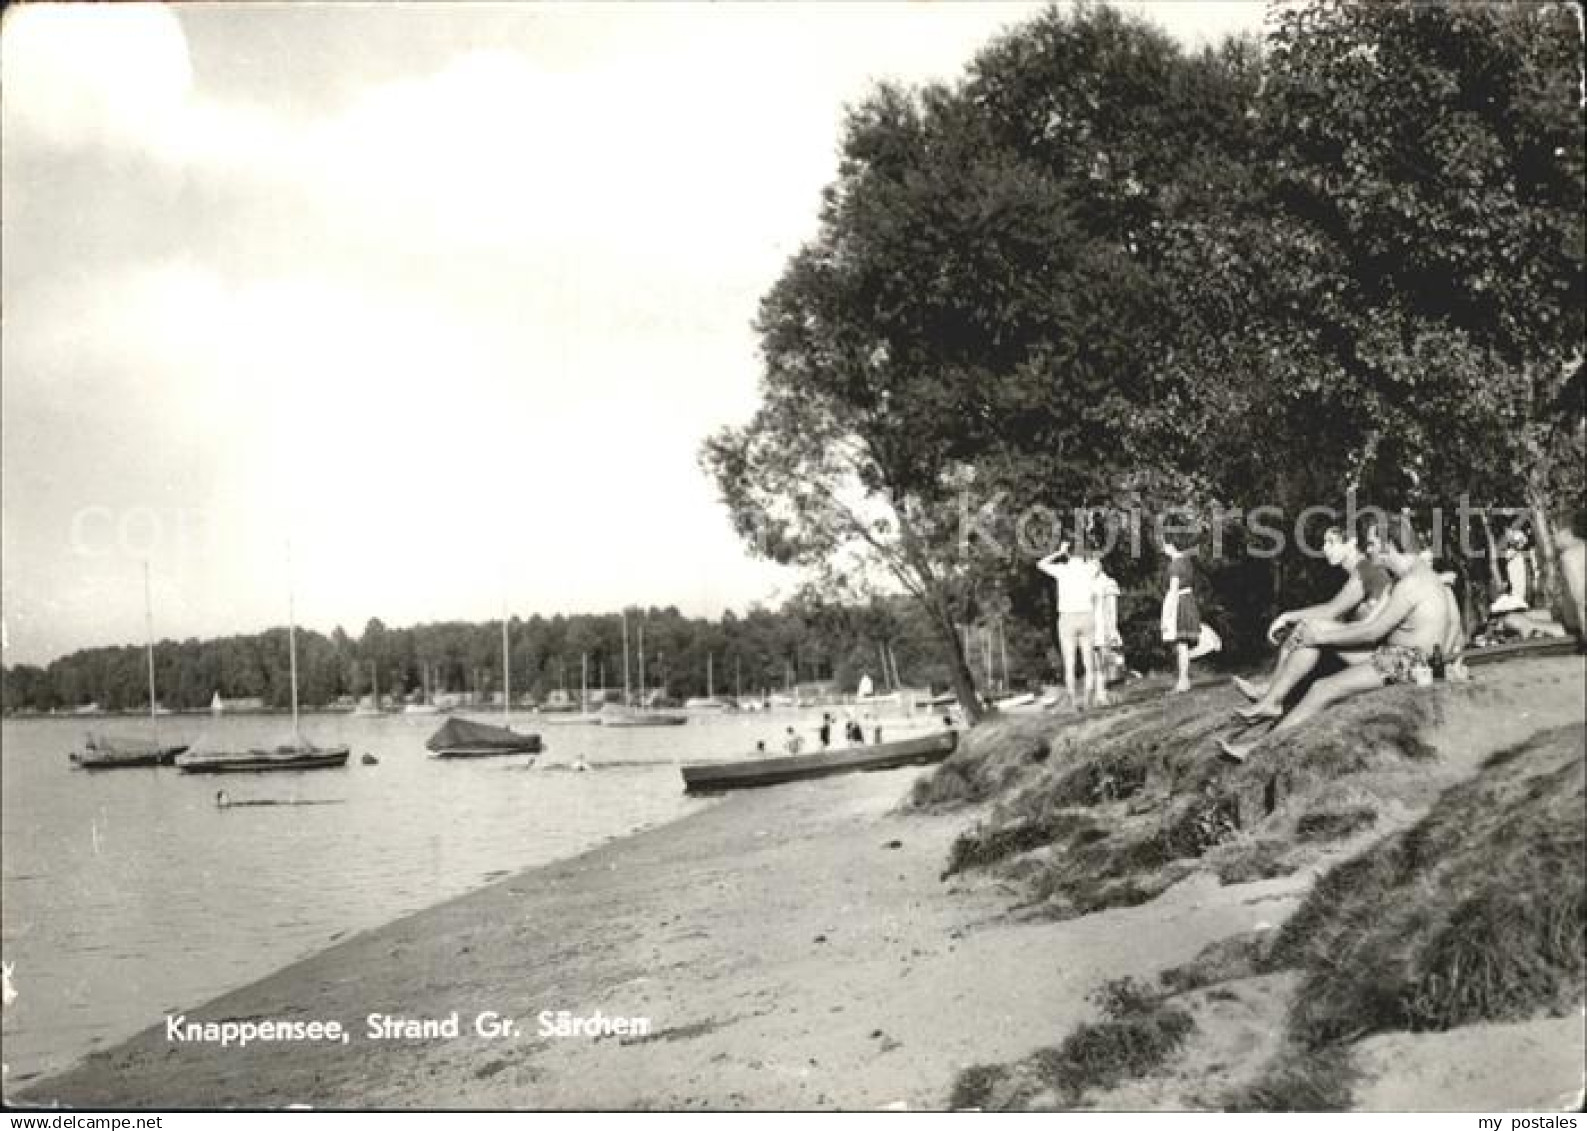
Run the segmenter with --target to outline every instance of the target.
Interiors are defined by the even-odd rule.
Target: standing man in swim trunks
[[[1275,727],[1269,738],[1301,726],[1328,707],[1354,695],[1393,684],[1412,682],[1414,668],[1427,662],[1435,647],[1442,647],[1449,633],[1446,596],[1440,579],[1420,553],[1420,542],[1407,519],[1391,520],[1381,537],[1381,560],[1396,580],[1383,610],[1368,620],[1349,623],[1307,620],[1296,627],[1297,652],[1344,651],[1376,646],[1361,662],[1348,664],[1342,671],[1314,682],[1296,708]],[[1226,759],[1243,762],[1260,741],[1238,746],[1220,738],[1219,744]],[[1316,663],[1315,655],[1308,660],[1308,669]]]
[[[1081,695],[1088,695],[1093,683],[1099,682],[1095,651],[1095,610],[1096,588],[1099,569],[1096,560],[1082,554],[1072,554],[1070,541],[1064,539],[1056,552],[1040,560],[1036,567],[1054,579],[1057,585],[1058,638],[1068,698],[1072,709],[1080,710],[1082,700],[1076,696],[1076,670],[1077,654],[1084,650],[1086,686]]]
[[[1381,606],[1392,584],[1388,571],[1360,549],[1356,539],[1341,526],[1331,526],[1323,536],[1322,553],[1327,563],[1348,573],[1348,579],[1331,600],[1320,604],[1282,612],[1270,624],[1266,637],[1275,644],[1283,630],[1307,620],[1334,622],[1360,622],[1369,619]],[[1234,686],[1253,703],[1236,714],[1249,721],[1265,717],[1279,718],[1286,698],[1310,673],[1318,655],[1299,648],[1293,634],[1285,638],[1277,667],[1266,686],[1236,677]]]

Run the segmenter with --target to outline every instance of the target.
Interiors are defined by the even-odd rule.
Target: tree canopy
[[[1530,502],[1546,540],[1549,513],[1579,503],[1582,441],[1583,137],[1579,27],[1568,4],[1453,5],[1319,1],[1274,10],[1267,35],[1189,53],[1146,22],[1094,3],[1047,10],[984,47],[955,82],[912,89],[883,83],[850,111],[842,132],[837,179],[823,192],[818,233],[792,257],[760,306],[763,404],[750,423],[712,436],[702,452],[740,531],[764,555],[813,567],[827,585],[886,574],[928,614],[968,712],[978,707],[959,627],[998,608],[1042,618],[1044,594],[1012,529],[1031,508],[1131,507],[1149,514],[1274,506],[1292,518],[1308,504],[1340,504],[1350,488],[1387,507]],[[1291,549],[1260,580],[1245,561],[1222,572],[1236,636],[1253,633],[1287,578],[1308,577]],[[1008,501],[976,537],[965,538],[963,499]],[[1126,583],[1145,586],[1156,564],[1149,550],[1113,562]]]

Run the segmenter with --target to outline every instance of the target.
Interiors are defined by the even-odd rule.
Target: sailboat
[[[651,709],[644,706],[646,695],[644,660],[643,629],[642,624],[638,631],[640,707],[636,708],[627,701],[622,708],[606,707],[602,713],[602,726],[609,727],[674,726],[687,723],[688,715]],[[626,693],[626,622],[625,618],[625,697]]]
[[[267,749],[255,748],[244,751],[191,751],[176,758],[176,766],[183,771],[193,773],[252,772],[337,768],[346,766],[350,751],[348,746],[318,747],[301,737],[295,638],[295,607],[290,585],[290,558],[289,554],[289,667],[291,684],[292,742]]]
[[[368,704],[360,703],[353,712],[354,717],[369,717],[378,716],[384,713],[380,705],[380,696],[378,688],[378,674],[376,662],[370,661],[371,690]]]
[[[144,571],[146,614],[146,646],[151,737],[144,738],[88,734],[83,750],[68,755],[77,768],[92,770],[168,765],[189,748],[185,745],[169,745],[161,741],[157,716],[170,713],[161,709],[156,698],[153,644],[152,615],[148,565],[145,561]]]
[[[427,661],[420,670],[424,688],[423,699],[420,703],[411,703],[404,706],[403,715],[434,715],[442,713],[442,709],[434,703],[430,687],[430,666]]]
[[[564,712],[554,712],[546,713],[546,707],[541,708],[542,713],[541,724],[546,725],[602,725],[602,714],[590,710],[591,695],[589,687],[588,670],[588,653],[581,655],[581,686],[580,705],[576,713]]]
[[[451,718],[427,741],[426,746],[435,758],[448,759],[540,753],[544,746],[538,733],[519,733],[511,729],[511,698],[509,622],[504,609],[502,634],[503,680],[503,718],[501,726],[478,723],[459,718]]]
[[[714,654],[708,653],[707,674],[707,697],[691,697],[685,701],[684,706],[686,710],[695,711],[720,711],[725,710],[727,705],[722,701],[716,698],[714,694]]]

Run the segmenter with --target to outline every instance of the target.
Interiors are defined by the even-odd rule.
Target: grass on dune
[[[1340,780],[1389,768],[1397,771],[1434,755],[1421,733],[1438,716],[1438,703],[1430,697],[1387,693],[1362,700],[1304,735],[1274,743],[1242,767],[1219,762],[1214,738],[1229,732],[1229,701],[1219,692],[1200,692],[1147,708],[1137,707],[1091,717],[1019,716],[976,727],[956,755],[916,788],[914,803],[925,808],[997,798],[994,809],[952,845],[944,874],[999,867],[1057,916],[1069,916],[1148,901],[1203,863],[1228,883],[1285,875],[1318,859],[1318,847],[1369,829],[1378,817],[1370,798],[1334,798]]]
[[[1196,1026],[1188,1012],[1165,1003],[1163,995],[1128,977],[1105,984],[1093,995],[1103,1019],[1078,1025],[1060,1045],[1041,1049],[1010,1065],[975,1065],[958,1074],[948,1103],[952,1109],[1021,1110],[1033,1107],[1071,1108],[1079,1104],[1088,1091],[1108,1089],[1158,1068],[1182,1045]]]

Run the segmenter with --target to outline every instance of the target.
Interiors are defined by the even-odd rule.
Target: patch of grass
[[[1088,1091],[1108,1089],[1156,1070],[1181,1046],[1196,1026],[1187,1012],[1164,1003],[1161,994],[1145,983],[1126,978],[1107,983],[1090,995],[1103,1014],[1103,1020],[1081,1024],[1057,1047],[1043,1048],[1010,1065],[980,1065],[963,1071],[955,1083],[949,1103],[956,1108],[973,1107],[997,1111],[1020,1110],[1043,1092],[1054,1094],[1062,1106],[1075,1107]]]
[[[1080,1025],[1058,1048],[1037,1053],[1036,1079],[1057,1091],[1070,1106],[1078,1104],[1088,1090],[1110,1089],[1155,1070],[1181,1045],[1196,1026],[1188,1012],[1164,1006],[1145,1015]]]
[[[982,824],[958,836],[951,847],[943,879],[965,870],[986,867],[997,862],[1061,840],[1072,839],[1091,844],[1108,835],[1094,820],[1082,814],[1055,813],[1045,817],[1003,825]]]
[[[1373,825],[1377,819],[1377,811],[1372,805],[1356,805],[1340,809],[1318,808],[1304,814],[1296,821],[1295,834],[1300,841],[1329,841],[1345,839]]]
[[[914,807],[929,810],[982,801],[1007,792],[1040,770],[1063,744],[1050,716],[994,716],[971,728],[955,750],[932,774],[916,781],[909,800]]]
[[[1319,1049],[1287,1048],[1266,1067],[1258,1079],[1223,1098],[1222,1105],[1229,1112],[1341,1112],[1350,1110],[1354,1084],[1358,1076],[1348,1047],[1329,1046]]]
[[[1301,864],[1291,844],[1276,838],[1254,838],[1242,843],[1228,846],[1229,850],[1221,855],[1213,867],[1222,884],[1240,884],[1287,875],[1297,870]]]
[[[1382,1030],[1438,1030],[1482,1020],[1515,1020],[1578,1006],[1587,988],[1581,939],[1587,930],[1587,894],[1580,865],[1587,842],[1582,744],[1584,729],[1580,725],[1542,734],[1525,745],[1524,757],[1512,752],[1490,760],[1478,778],[1450,790],[1418,824],[1328,873],[1284,927],[1267,966],[1300,966],[1306,971],[1292,1008],[1289,1027],[1298,1042],[1312,1048]]]
[[[1230,936],[1210,943],[1188,962],[1161,972],[1159,978],[1163,985],[1175,993],[1182,993],[1209,986],[1253,976],[1260,971],[1262,960],[1273,940],[1273,931],[1251,931]]]
[[[949,1099],[950,1110],[988,1109],[1001,1085],[1007,1080],[1011,1072],[1009,1066],[997,1064],[973,1065],[961,1071],[956,1078]]]

